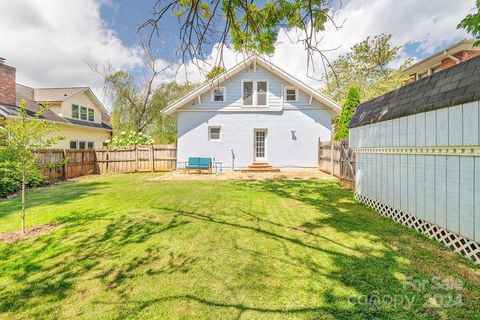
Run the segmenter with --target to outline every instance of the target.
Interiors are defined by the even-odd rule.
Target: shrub
[[[355,112],[356,108],[360,103],[360,95],[358,89],[355,87],[350,87],[348,92],[344,103],[342,107],[342,111],[340,116],[336,123],[337,125],[337,130],[334,137],[334,140],[341,140],[349,138],[349,128],[351,120]]]
[[[110,140],[104,141],[109,145],[115,147],[125,146],[138,145],[149,145],[154,143],[154,140],[148,135],[141,132],[132,132],[134,131],[127,132],[123,131],[118,135],[114,136],[110,142]]]
[[[21,187],[21,176],[15,169],[14,164],[11,158],[4,149],[0,149],[0,197],[5,197],[9,195],[19,191]],[[29,177],[27,181],[27,187],[37,187],[46,184],[47,180],[41,173],[36,173]]]
[[[16,179],[16,175],[12,165],[10,161],[0,161],[0,197],[4,197],[17,191],[20,189],[21,184],[19,179]]]

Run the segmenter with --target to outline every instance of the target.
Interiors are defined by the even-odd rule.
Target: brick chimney
[[[12,67],[5,64],[5,59],[0,57],[0,104],[16,105],[16,68]]]

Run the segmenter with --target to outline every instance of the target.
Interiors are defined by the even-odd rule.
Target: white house
[[[267,163],[275,168],[300,167],[316,167],[318,162],[318,140],[327,141],[331,139],[332,118],[339,114],[341,109],[336,103],[259,56],[252,56],[246,60],[172,104],[165,110],[166,114],[177,118],[178,128],[178,161],[188,161],[188,157],[210,157],[222,163],[223,168],[235,169],[244,168],[255,163]]]

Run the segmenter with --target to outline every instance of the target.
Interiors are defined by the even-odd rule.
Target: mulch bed
[[[20,231],[11,231],[6,233],[0,234],[0,241],[5,243],[10,244],[29,239],[42,235],[51,231],[57,228],[59,224],[50,223],[44,224],[31,227],[26,229],[25,234]]]

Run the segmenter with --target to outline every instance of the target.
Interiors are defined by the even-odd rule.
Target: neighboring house
[[[341,109],[336,103],[262,58],[253,56],[172,104],[165,110],[166,114],[177,118],[178,130],[178,162],[187,161],[189,157],[212,157],[217,161],[221,161],[224,168],[243,168],[256,163],[267,163],[276,168],[293,167],[316,167],[318,163],[318,148],[319,140],[328,142],[331,138],[332,119],[340,113]]]
[[[40,109],[41,105],[48,107],[41,118],[55,123],[59,126],[54,136],[61,136],[65,138],[53,147],[62,148],[83,149],[101,147],[105,141],[111,137],[112,129],[109,123],[109,117],[107,111],[89,87],[62,88],[33,88],[22,85],[16,83],[16,69],[5,64],[4,59],[0,59],[0,117],[7,118],[19,116],[17,112],[19,101],[23,99],[28,103],[28,112],[32,115]]]
[[[480,55],[480,47],[474,47],[473,45],[476,40],[469,39],[465,39],[456,43],[442,51],[424,59],[403,70],[402,73],[409,76],[411,78],[406,83],[410,83],[449,68],[459,63],[473,58]]]

